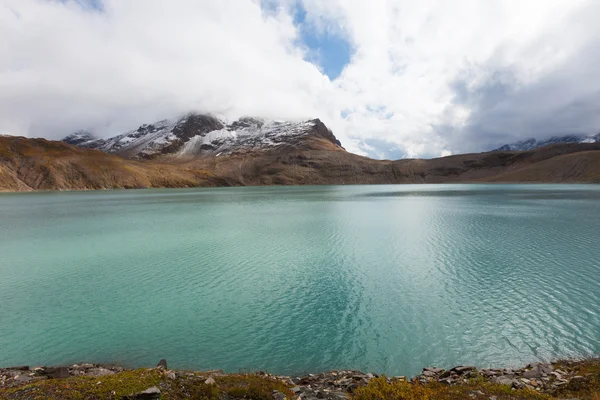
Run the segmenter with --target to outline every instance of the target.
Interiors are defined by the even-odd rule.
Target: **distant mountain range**
[[[97,138],[88,132],[80,131],[67,136],[62,142],[0,135],[0,190],[7,191],[219,186],[264,185],[435,183],[468,182],[600,182],[600,135],[589,137],[572,136],[539,141],[532,140],[504,146],[493,152],[456,155],[433,159],[375,160],[347,152],[331,131],[318,119],[303,121],[275,121],[246,117],[230,123],[211,115],[189,114],[181,117],[143,125],[134,130],[106,139]]]
[[[150,159],[169,154],[178,157],[192,157],[226,155],[235,152],[265,150],[271,149],[284,145],[299,145],[306,139],[315,135],[327,140],[331,143],[341,147],[340,143],[329,129],[318,119],[299,122],[265,120],[261,118],[245,117],[230,123],[209,114],[190,113],[182,117],[142,125],[136,129],[105,139],[96,138],[89,132],[81,130],[67,136],[62,141],[79,147],[94,149],[132,159]],[[593,143],[600,142],[600,133],[594,136],[574,135],[557,136],[541,140],[533,138],[501,146],[493,151],[527,151],[552,144],[573,143]]]
[[[530,150],[552,144],[571,143],[593,143],[600,142],[600,133],[593,136],[576,135],[554,136],[548,139],[543,140],[539,140],[532,138],[510,144],[506,144],[492,151],[521,151]]]

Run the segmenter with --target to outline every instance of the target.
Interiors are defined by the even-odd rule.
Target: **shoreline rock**
[[[447,370],[442,368],[425,367],[420,374],[408,379],[404,376],[385,377],[388,382],[407,382],[419,385],[423,385],[435,382],[450,386],[467,384],[471,379],[482,379],[487,382],[509,386],[512,390],[527,389],[543,393],[550,393],[586,377],[577,375],[574,370],[577,365],[587,361],[562,361],[561,365],[568,365],[572,367],[567,370],[556,367],[557,363],[534,363],[518,369],[506,368],[488,368],[478,369],[473,366],[457,366]],[[252,374],[259,376],[277,380],[289,386],[296,399],[308,400],[323,399],[339,400],[346,399],[359,388],[368,385],[371,379],[381,377],[377,374],[367,373],[354,370],[335,370],[333,371],[294,377],[270,374],[265,372],[259,372]],[[68,366],[40,367],[18,366],[0,369],[0,389],[24,386],[40,380],[63,379],[71,377],[86,376],[99,378],[133,370],[114,365],[82,363]],[[206,385],[217,385],[215,378],[234,375],[225,373],[221,370],[201,371],[167,370],[167,361],[162,359],[155,368],[147,369],[158,371],[168,380],[185,379],[202,379]],[[160,399],[160,388],[151,387],[143,391],[125,397],[129,399]],[[286,396],[281,392],[273,391],[273,399],[283,400]]]

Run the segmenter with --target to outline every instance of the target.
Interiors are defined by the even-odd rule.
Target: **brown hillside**
[[[64,143],[42,139],[33,139],[5,136],[0,138],[0,190],[9,191],[48,190],[71,190],[159,187],[186,187],[204,185],[215,185],[214,180],[209,172],[151,164],[153,165],[127,160],[95,150],[80,149]]]
[[[494,152],[459,155],[426,160],[420,159],[407,159],[394,161],[382,160],[375,160],[349,153],[341,149],[316,149],[308,151],[296,149],[279,150],[258,154],[235,154],[225,158],[207,158],[173,162],[213,171],[217,175],[242,185],[342,184],[430,183],[461,182],[492,182],[496,181],[511,182],[598,182],[593,173],[599,174],[600,144],[555,145],[524,152]],[[583,163],[588,166],[573,169],[572,163]],[[523,176],[519,175],[519,171],[523,171]]]
[[[349,153],[325,140],[315,138],[301,146],[283,146],[273,150],[258,152],[235,153],[222,157],[180,158],[168,155],[149,161],[133,161],[94,150],[77,148],[61,142],[5,136],[0,138],[0,190],[9,191],[40,190],[61,190],[242,185],[348,184],[479,182],[569,182],[600,183],[600,144],[570,144],[554,145],[523,152],[494,152],[458,155],[433,159],[375,160]]]

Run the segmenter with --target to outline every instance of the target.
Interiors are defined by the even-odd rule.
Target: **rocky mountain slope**
[[[530,150],[552,144],[577,143],[593,143],[600,142],[600,133],[594,136],[574,135],[556,136],[543,140],[539,140],[532,138],[510,144],[506,144],[494,150],[495,151],[521,151]]]
[[[570,144],[554,145],[523,152],[494,152],[458,155],[433,159],[374,160],[339,150],[314,150],[308,151],[292,149],[286,152],[267,152],[259,156],[233,155],[226,158],[202,158],[179,164],[209,170],[218,176],[240,185],[288,185],[311,184],[370,184],[415,183],[482,182],[600,182],[600,143],[588,144]]]
[[[197,114],[192,113],[180,118],[159,121],[151,124],[145,124],[134,130],[106,139],[99,139],[85,131],[78,131],[64,138],[64,142],[78,147],[95,149],[127,158],[138,159],[151,159],[163,155],[170,155],[174,157],[191,157],[227,155],[236,152],[253,152],[272,149],[285,145],[290,146],[301,146],[311,139],[320,138],[329,141],[332,145],[341,146],[330,130],[318,119],[300,122],[274,121],[245,117],[228,124],[223,120],[211,115]]]
[[[141,161],[128,159],[92,149],[80,148],[61,142],[5,136],[0,138],[0,190],[4,191],[173,187],[249,185],[356,184],[435,183],[458,182],[579,182],[600,183],[600,143],[582,144],[557,144],[527,151],[494,152],[458,155],[433,159],[374,160],[347,152],[329,139],[319,136],[308,137],[296,144],[285,144],[256,151],[233,151],[227,154],[205,154],[199,157],[168,154]]]
[[[190,114],[181,118],[153,123],[108,139],[98,139],[83,131],[70,135],[61,142],[0,135],[0,190],[6,191],[208,186],[245,185],[362,184],[472,182],[600,182],[600,143],[574,143],[552,144],[525,151],[494,151],[486,153],[466,154],[433,159],[374,160],[347,152],[329,129],[318,119],[301,122],[267,121],[251,118],[244,118],[228,124],[212,115]]]
[[[0,191],[58,190],[164,187],[214,186],[224,184],[209,172],[205,171],[143,163],[127,160],[95,150],[82,149],[60,142],[9,136],[0,136]]]

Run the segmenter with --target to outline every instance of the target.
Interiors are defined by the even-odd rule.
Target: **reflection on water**
[[[8,194],[0,196],[0,359],[3,364],[53,364],[86,361],[149,365],[164,357],[176,368],[264,369],[285,374],[346,368],[410,375],[427,365],[476,364],[480,366],[520,364],[540,359],[600,353],[600,282],[600,187],[592,185],[410,185],[402,186],[331,186]]]

